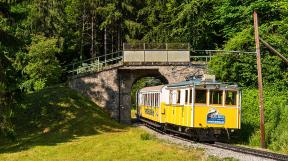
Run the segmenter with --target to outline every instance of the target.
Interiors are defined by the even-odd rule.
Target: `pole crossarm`
[[[288,63],[288,59],[274,48],[265,41],[260,37],[260,41],[271,51],[279,57],[284,61],[285,61],[287,65]]]

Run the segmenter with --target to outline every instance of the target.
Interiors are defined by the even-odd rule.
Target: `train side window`
[[[149,106],[149,94],[146,94],[146,106]]]
[[[155,97],[155,93],[152,94],[153,100],[152,98],[153,102],[152,106],[155,107],[155,99],[156,101]]]
[[[145,94],[145,103],[147,107],[148,105],[148,94]]]
[[[189,96],[187,95],[189,95],[188,90],[185,90],[185,104],[188,104],[188,100]]]
[[[144,99],[145,100],[144,103],[146,107],[147,105],[147,95],[146,93]]]
[[[156,94],[152,93],[152,107],[155,107],[155,95]]]
[[[154,103],[153,97],[153,93],[150,94],[151,96],[150,100],[151,98],[151,102],[150,106],[153,106],[153,101]]]
[[[196,89],[195,92],[195,103],[207,104],[206,103],[206,90],[202,90]]]
[[[160,107],[160,102],[161,104],[160,99],[160,93],[158,93],[158,107]]]
[[[170,90],[169,93],[169,104],[172,104],[173,100],[172,102],[173,96],[172,90]]]
[[[153,108],[154,104],[154,93],[152,93],[151,96],[151,105]]]
[[[158,98],[158,93],[156,93],[155,96],[155,101],[156,99],[155,103],[155,107],[158,107],[158,102],[159,96]]]
[[[193,99],[192,90],[191,88],[189,92],[190,92],[189,104],[190,103],[192,103],[192,97]]]
[[[158,98],[158,102],[156,103],[158,103],[157,106],[160,107],[160,93],[157,94]]]
[[[147,106],[147,94],[144,94],[144,105]]]
[[[223,91],[219,90],[210,90],[210,104],[215,104],[222,105],[222,101]]]
[[[149,93],[149,103],[150,101],[149,106],[152,106],[152,95],[153,94]]]
[[[159,102],[159,94],[157,92],[155,95],[155,107],[160,107],[158,106]]]
[[[157,107],[157,103],[158,99],[157,97],[157,93],[155,93],[155,107]]]
[[[180,104],[181,96],[181,91],[179,90],[177,90],[177,93],[176,104]]]
[[[236,105],[236,101],[237,91],[225,91],[225,105]]]

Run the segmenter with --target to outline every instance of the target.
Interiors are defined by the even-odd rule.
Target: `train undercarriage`
[[[179,135],[184,136],[191,139],[192,140],[200,142],[208,142],[212,143],[217,141],[220,142],[229,142],[230,139],[234,132],[234,129],[216,128],[197,128],[185,127],[172,124],[155,122],[142,117],[138,117],[138,121],[140,121],[147,125],[162,131],[162,132],[175,134]]]

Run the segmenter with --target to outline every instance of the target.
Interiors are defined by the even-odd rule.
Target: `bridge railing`
[[[123,52],[121,51],[116,51],[118,52],[113,52],[108,54],[92,58],[77,62],[65,66],[68,76],[72,76],[81,74],[94,72],[98,72],[113,66],[122,65],[123,56]]]
[[[255,54],[255,52],[236,51],[220,50],[190,50],[190,62],[195,62],[200,61],[205,63],[206,64],[211,60],[213,56],[220,54]]]
[[[123,51],[157,51],[165,51],[169,50],[178,51],[189,51],[190,49],[190,44],[188,43],[123,43]]]

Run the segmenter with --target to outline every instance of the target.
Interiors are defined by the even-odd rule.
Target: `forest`
[[[260,31],[260,37],[266,41],[288,58],[288,0],[147,0],[143,1],[137,0],[13,0],[0,0],[0,137],[15,138],[15,134],[13,120],[18,115],[14,114],[21,108],[16,103],[27,93],[31,93],[67,81],[65,66],[69,64],[121,50],[123,42],[176,43],[190,43],[191,49],[200,50],[228,50],[255,51],[253,20],[252,14],[254,10],[258,12]],[[261,44],[261,50],[263,73],[266,124],[265,124],[267,136],[266,141],[270,148],[288,153],[288,124],[288,69],[286,64]],[[259,145],[259,117],[257,89],[257,79],[256,56],[252,54],[221,54],[214,57],[209,64],[209,72],[216,75],[216,79],[227,82],[237,82],[243,89],[243,129],[241,135],[245,144]]]

